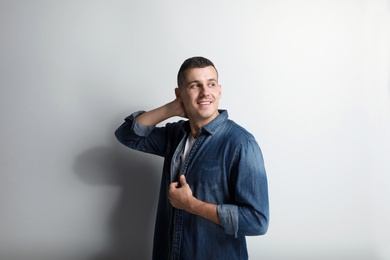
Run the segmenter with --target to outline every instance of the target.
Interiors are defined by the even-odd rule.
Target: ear
[[[223,98],[222,97],[222,85],[218,85],[219,87],[219,99]]]
[[[180,88],[176,87],[178,88],[175,88],[175,94],[176,98],[180,101],[182,101],[181,97],[181,93]]]

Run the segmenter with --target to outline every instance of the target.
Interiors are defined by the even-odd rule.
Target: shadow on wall
[[[121,193],[118,201],[112,213],[108,224],[110,232],[109,237],[110,244],[107,251],[94,256],[90,260],[102,260],[141,259],[151,259],[155,215],[159,189],[161,167],[150,162],[154,159],[147,155],[116,144],[112,148],[106,147],[98,147],[88,150],[80,155],[77,159],[75,165],[75,170],[78,176],[85,182],[92,185],[118,185],[121,189]]]

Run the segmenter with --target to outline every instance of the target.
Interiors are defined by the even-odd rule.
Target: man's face
[[[182,101],[188,117],[192,122],[202,126],[212,121],[219,114],[218,109],[220,99],[222,94],[220,85],[218,85],[218,76],[214,67],[210,66],[203,68],[195,68],[185,71],[183,85],[176,89],[176,95]]]

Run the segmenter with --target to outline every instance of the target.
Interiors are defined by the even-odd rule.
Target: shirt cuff
[[[221,224],[221,225],[224,229],[226,234],[232,235],[236,238],[238,237],[237,232],[238,234],[238,206],[229,204],[224,204],[220,205],[217,205],[217,211]]]
[[[145,126],[137,122],[135,118],[136,117],[141,114],[145,112],[146,111],[137,111],[125,118],[126,121],[130,123],[131,123],[131,127],[134,132],[136,135],[144,137],[148,135],[152,132],[155,127],[156,126]]]

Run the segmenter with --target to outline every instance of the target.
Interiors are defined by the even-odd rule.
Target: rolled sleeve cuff
[[[234,205],[226,204],[222,204],[224,205],[217,205],[217,210],[221,225],[224,229],[226,234],[232,235],[236,238],[238,237],[237,232],[238,234],[238,206]]]
[[[135,134],[139,136],[144,136],[142,137],[149,135],[155,127],[156,126],[145,126],[137,122],[135,118],[139,115],[145,112],[146,111],[137,111],[125,118],[126,121],[131,122],[131,127]]]

